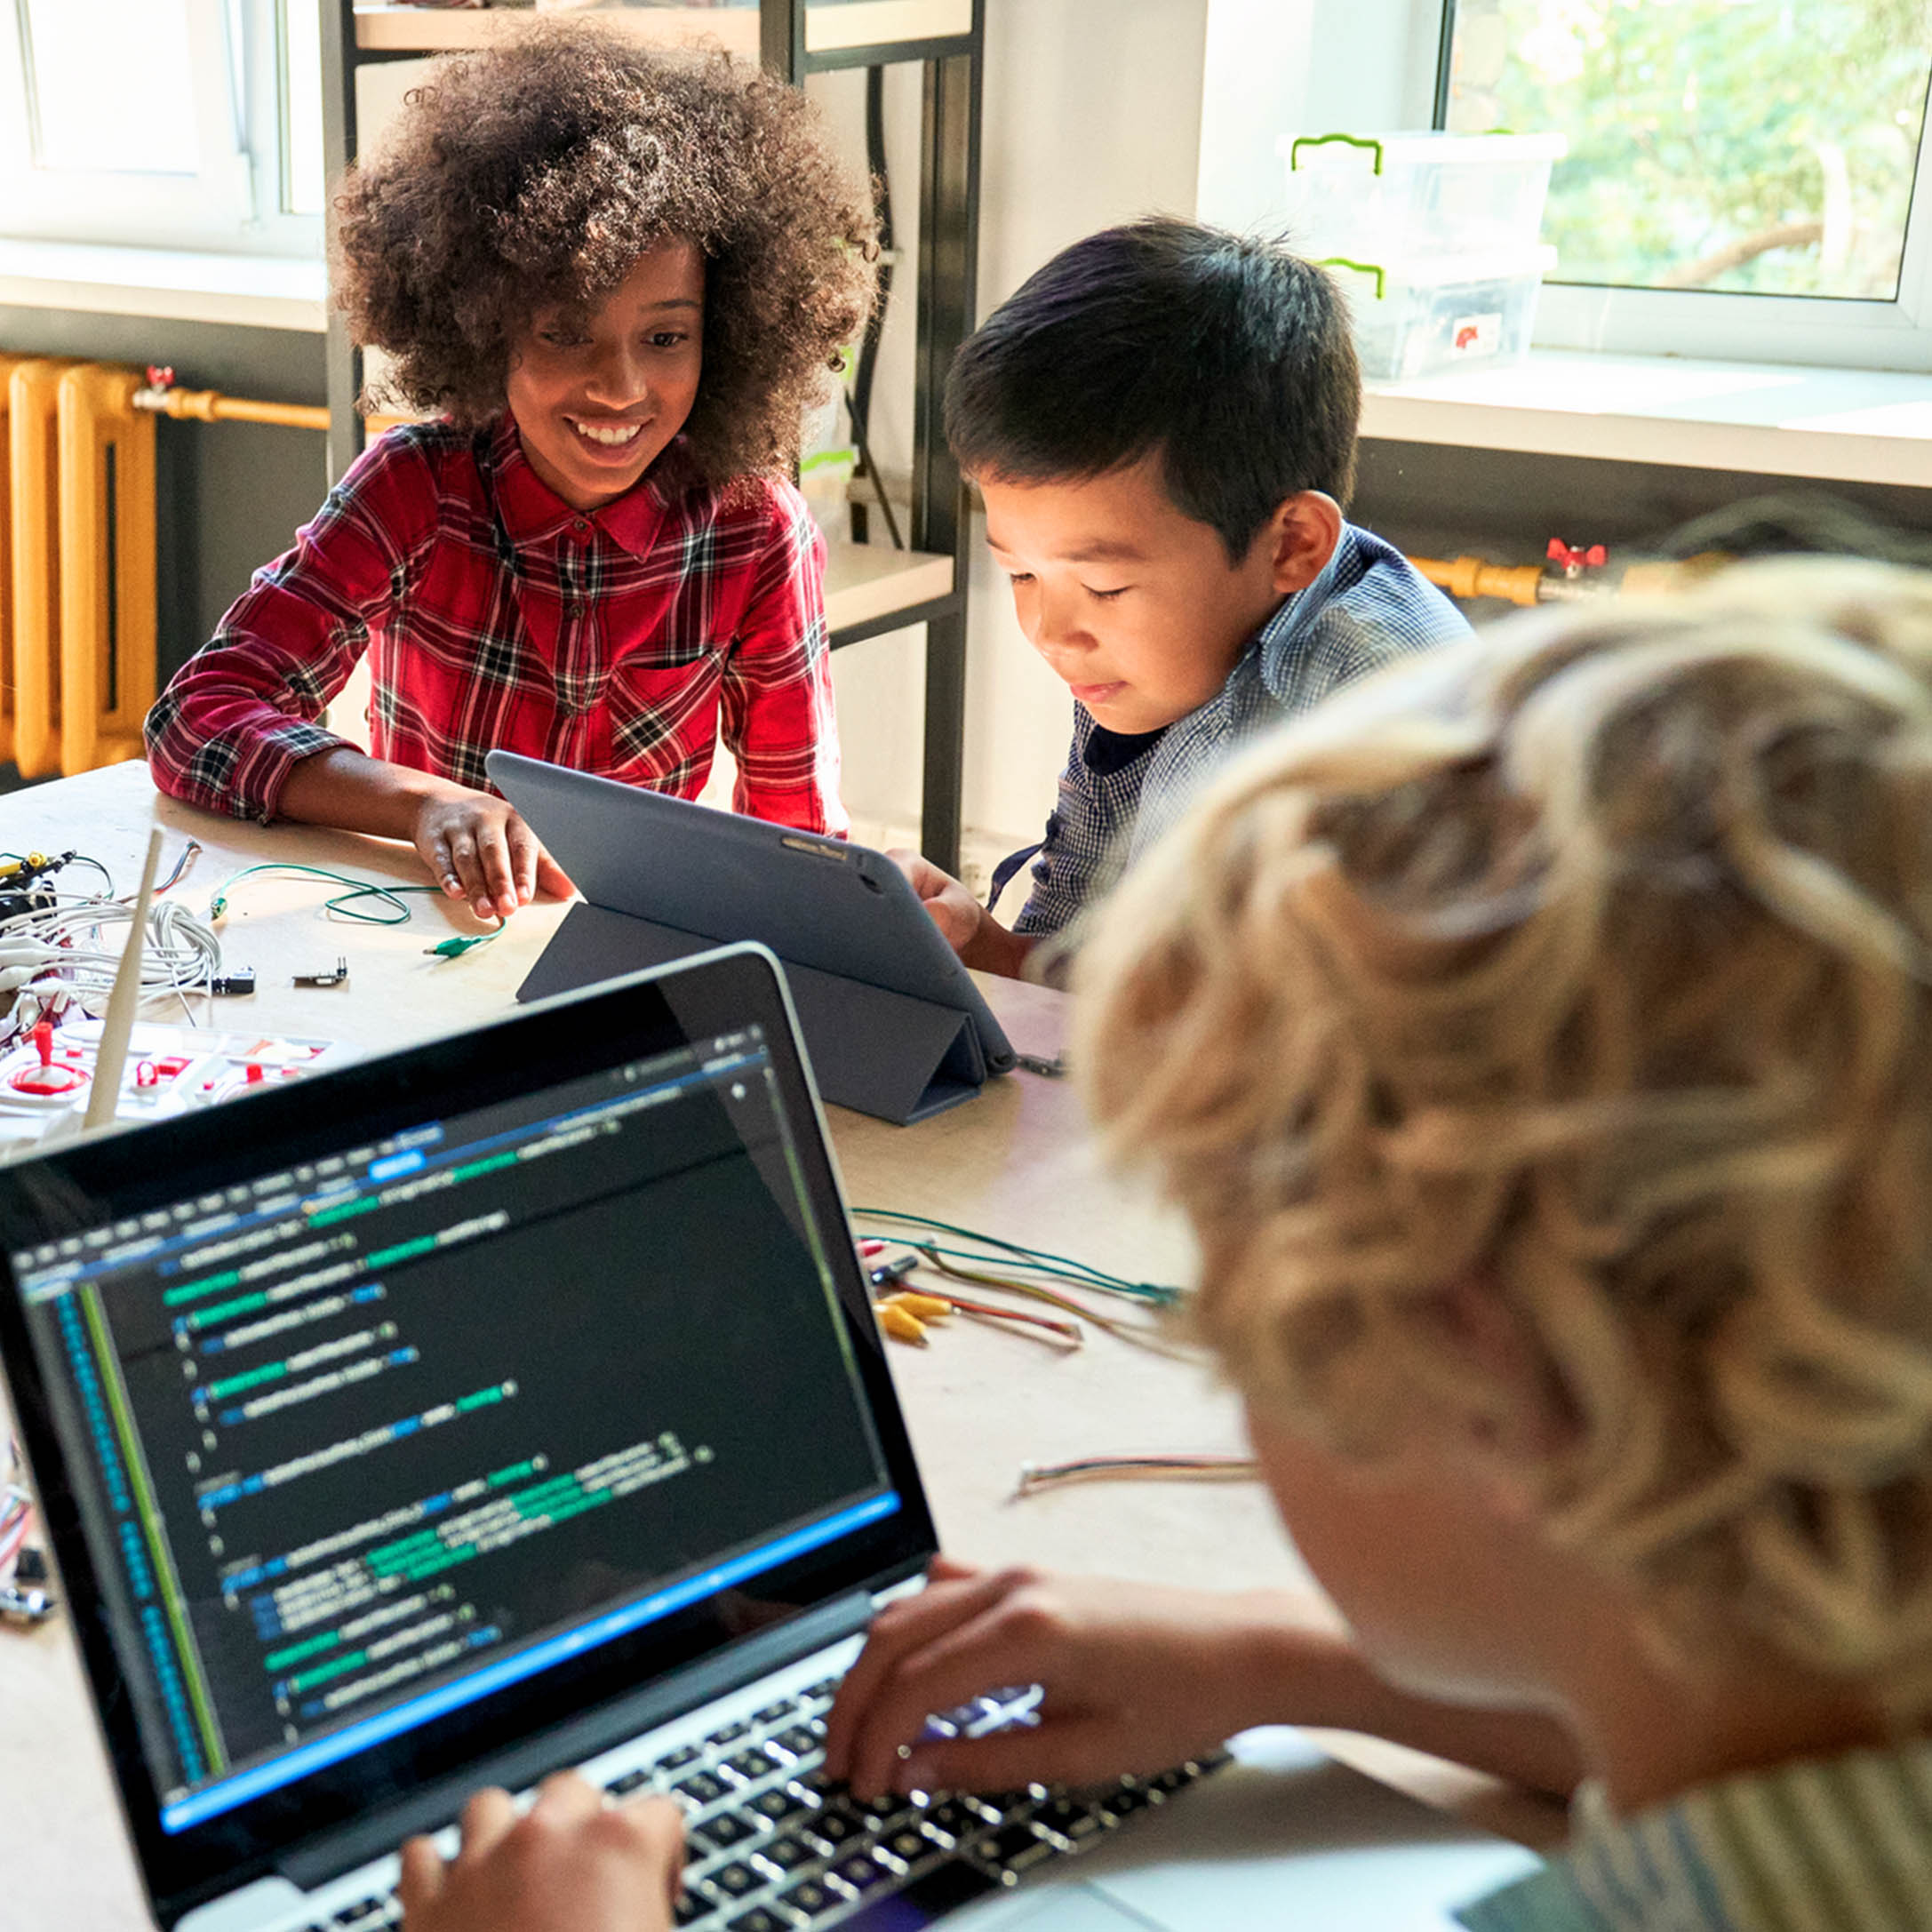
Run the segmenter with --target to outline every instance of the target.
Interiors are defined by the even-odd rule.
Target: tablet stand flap
[[[974,1042],[966,1016],[938,1004],[787,962],[785,969],[818,1090],[825,1100],[901,1125],[910,1124],[976,1095],[984,1078],[962,1078]]]
[[[517,1001],[527,1002],[675,961],[714,947],[717,942],[580,901],[573,905],[517,990]]]
[[[986,1074],[970,1021],[957,1010],[787,962],[784,969],[818,1090],[825,1100],[898,1124],[910,1124],[974,1096]],[[691,955],[723,942],[580,902],[572,907],[516,993],[522,1002]]]

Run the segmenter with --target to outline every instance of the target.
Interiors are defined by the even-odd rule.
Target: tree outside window
[[[1932,0],[1455,0],[1444,124],[1457,131],[1561,129],[1569,149],[1553,174],[1543,235],[1560,252],[1553,281],[1628,289],[1701,291],[1884,302],[1897,301],[1932,73]]]

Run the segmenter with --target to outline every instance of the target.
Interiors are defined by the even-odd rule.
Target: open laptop
[[[1005,1898],[1008,1883],[1165,1805],[1202,1767],[1075,1797],[1034,1789],[992,1801],[945,1796],[868,1809],[817,1776],[825,1709],[878,1601],[923,1569],[935,1541],[775,962],[743,946],[213,1111],[44,1154],[0,1171],[0,1347],[140,1872],[159,1922],[191,1932],[365,1931],[394,1921],[395,1848],[408,1832],[446,1826],[471,1791],[578,1763],[618,1795],[650,1786],[683,1800],[691,1823],[680,1924],[753,1932],[842,1923],[899,1932],[984,1898],[1068,1928],[1233,1924],[1215,1908],[1150,1917],[1108,1887]],[[1031,1692],[997,1692],[938,1720],[972,1729],[1025,1720]]]
[[[825,1099],[904,1125],[974,1097],[986,1081],[1014,1067],[1016,1054],[984,998],[892,860],[881,852],[498,750],[486,759],[489,778],[515,806],[582,892],[519,991],[519,1000],[537,999],[740,939],[762,941],[783,960],[802,1027]]]

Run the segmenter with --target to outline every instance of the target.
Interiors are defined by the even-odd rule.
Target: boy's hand
[[[504,799],[452,786],[421,799],[412,833],[413,843],[447,896],[466,898],[479,919],[507,919],[538,890],[568,898],[575,888],[514,809]]]
[[[1111,1580],[974,1569],[938,1559],[922,1593],[891,1603],[874,1619],[866,1649],[846,1679],[827,1722],[826,1769],[866,1799],[891,1791],[1005,1790],[1032,1782],[1087,1784],[1131,1772],[1153,1772],[1217,1747],[1236,1731],[1267,1720],[1283,1687],[1269,1682],[1270,1650],[1283,1647],[1283,1615],[1257,1598],[1136,1585]],[[1039,1725],[972,1739],[920,1741],[928,1713],[947,1711],[989,1689],[1031,1683],[1044,1687]],[[1341,1641],[1313,1631],[1295,1631],[1314,1658],[1345,1648]]]
[[[894,848],[886,853],[905,874],[947,943],[968,968],[1018,978],[1034,942],[1001,926],[964,885],[914,851]]]
[[[492,1789],[477,1792],[463,1811],[461,1849],[447,1863],[427,1838],[411,1839],[403,1848],[399,1891],[408,1932],[660,1932],[669,1928],[683,1863],[682,1816],[675,1803],[657,1798],[606,1808],[598,1791],[575,1773],[564,1772],[546,1780],[532,1808],[519,1818],[507,1792]]]

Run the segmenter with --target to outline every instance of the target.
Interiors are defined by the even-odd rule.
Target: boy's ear
[[[1543,1350],[1521,1319],[1508,1305],[1492,1274],[1479,1266],[1445,1283],[1424,1304],[1433,1330],[1432,1339],[1454,1379],[1482,1395],[1457,1425],[1482,1461],[1493,1461],[1497,1473],[1543,1463],[1573,1439],[1577,1425]]]
[[[1267,547],[1273,590],[1283,595],[1306,588],[1327,565],[1339,540],[1343,519],[1338,503],[1322,492],[1305,490],[1281,500],[1256,540]]]

